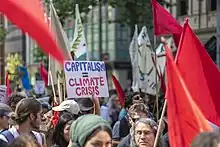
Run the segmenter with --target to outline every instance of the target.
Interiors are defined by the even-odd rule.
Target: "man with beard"
[[[25,98],[20,101],[19,102],[16,107],[15,112],[11,117],[17,124],[18,125],[17,127],[13,127],[5,131],[0,134],[0,140],[5,142],[9,144],[16,138],[21,135],[23,135],[25,134],[30,136],[43,146],[46,144],[45,141],[44,136],[41,134],[34,131],[39,131],[41,121],[42,113],[42,108],[40,102],[33,98]]]

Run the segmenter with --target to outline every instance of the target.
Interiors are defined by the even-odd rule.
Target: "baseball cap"
[[[52,108],[53,111],[66,111],[72,114],[76,114],[77,115],[78,114],[80,110],[79,106],[76,101],[72,100],[66,100],[64,101],[58,106]]]
[[[81,98],[77,101],[80,108],[80,111],[89,111],[93,109],[94,105],[92,100],[90,99],[92,98]]]
[[[11,106],[10,108],[7,104],[1,103],[0,104],[0,111],[2,116],[6,116],[11,117],[9,116],[13,113],[11,113],[12,111]]]

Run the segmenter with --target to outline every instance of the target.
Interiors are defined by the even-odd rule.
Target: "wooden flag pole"
[[[167,100],[165,99],[162,112],[159,122],[158,128],[156,136],[154,143],[154,146],[152,147],[156,147],[158,142],[159,137],[162,124],[163,119],[165,112],[167,104]]]
[[[64,79],[63,88],[63,98],[65,101],[66,97],[66,81]]]
[[[55,94],[55,89],[54,85],[51,71],[49,71],[49,75],[51,83],[53,93],[54,97],[54,102],[57,103],[56,92]]]
[[[155,76],[156,84],[156,115],[158,121],[159,119],[159,90],[158,83],[157,72]],[[154,34],[154,46],[155,52],[154,50],[155,56],[155,61],[154,59],[155,63],[155,70],[157,70],[157,61],[156,46],[156,37]]]
[[[63,102],[62,101],[62,97],[61,90],[59,76],[57,79],[57,85],[59,98],[59,103]]]

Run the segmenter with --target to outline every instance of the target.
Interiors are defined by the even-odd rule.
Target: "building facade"
[[[1,36],[0,43],[0,85],[3,85],[5,80],[5,72],[4,67],[5,59],[4,44],[3,38],[2,37],[4,36]],[[0,33],[3,33],[2,31],[4,30],[4,18],[3,14],[0,13]],[[0,34],[2,35],[4,34]]]
[[[124,89],[127,83],[131,77],[131,68],[129,52],[129,46],[131,39],[131,34],[130,29],[127,25],[120,24],[116,21],[119,16],[119,10],[110,6],[107,3],[102,5],[101,10],[102,18],[100,19],[99,14],[99,7],[91,7],[90,11],[87,15],[83,21],[84,27],[85,37],[86,35],[87,46],[89,50],[89,54],[90,60],[103,60],[107,62],[108,75],[109,87],[110,89],[114,89],[112,84],[111,75],[113,74],[119,79],[121,84]],[[74,31],[74,26],[75,22],[73,17],[71,17],[66,20],[65,25],[65,30],[70,41],[72,41],[74,36],[73,37]],[[102,48],[100,50],[100,43],[99,45],[100,37],[100,32],[102,37],[101,44]],[[101,20],[101,30],[100,27],[100,20]]]
[[[189,22],[194,31],[205,46],[210,55],[215,62],[216,60],[216,23],[217,25],[216,18],[216,12],[217,0],[165,0],[171,4],[171,7],[167,7],[167,10],[182,24],[184,23],[184,19],[187,17],[189,18]]]

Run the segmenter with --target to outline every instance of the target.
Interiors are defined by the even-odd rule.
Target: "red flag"
[[[0,11],[8,17],[12,23],[16,24],[19,28],[26,32],[34,39],[35,39],[44,51],[45,53],[49,54],[49,53],[55,58],[62,64],[64,60],[65,59],[63,54],[59,48],[54,38],[50,32],[49,26],[45,23],[44,16],[44,12],[41,6],[40,0],[2,0],[0,6]]]
[[[46,69],[44,67],[42,63],[40,63],[40,75],[44,82],[47,87],[48,84],[48,73]]]
[[[123,89],[121,87],[119,82],[114,75],[112,75],[112,79],[115,87],[116,89],[117,94],[119,98],[121,106],[124,106],[124,101],[125,95]]]
[[[219,98],[220,94],[220,85],[219,87],[220,79],[220,73],[217,67],[207,53],[205,48],[193,32],[189,25],[187,20],[184,25],[183,32],[176,58],[176,63],[179,70],[183,76],[183,78],[187,85],[194,100],[197,104],[204,115],[209,121],[217,125],[220,125],[220,102]]]
[[[170,146],[173,147],[189,147],[191,143],[194,138],[198,133],[208,131],[212,131],[212,129],[208,122],[205,118],[195,102],[193,101],[192,96],[181,74],[177,68],[176,64],[174,62],[171,50],[166,47],[167,55],[167,64],[166,68],[167,78],[167,86],[168,94],[167,92],[168,108],[168,129]]]
[[[7,71],[6,76],[5,82],[7,89],[7,97],[9,97],[11,95],[12,91],[11,87],[10,86],[9,75]]]
[[[155,35],[159,35],[176,34],[181,34],[182,32],[182,28],[178,21],[168,12],[155,0],[152,0],[153,13],[154,19],[154,33]]]

